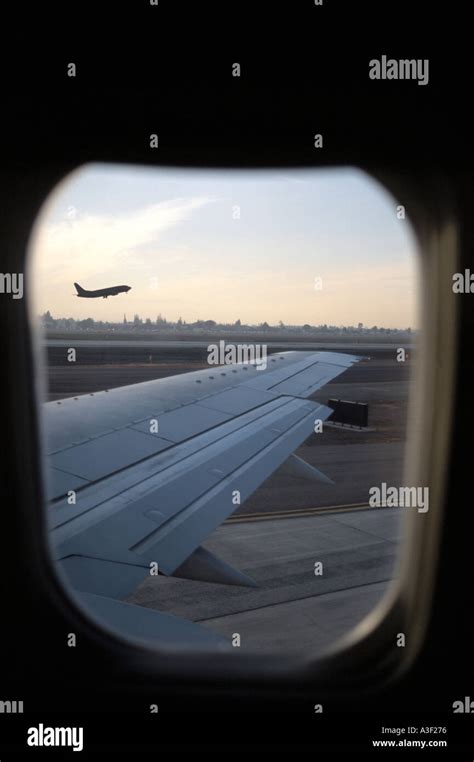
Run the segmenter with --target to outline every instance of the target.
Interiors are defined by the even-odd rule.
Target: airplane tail
[[[86,292],[78,283],[74,282],[74,285],[76,289],[77,293],[77,295],[82,295],[86,293]]]

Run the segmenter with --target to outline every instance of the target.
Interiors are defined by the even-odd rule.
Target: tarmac
[[[380,601],[394,577],[397,545],[402,529],[403,508],[370,508],[310,516],[223,524],[203,543],[206,548],[251,577],[257,584],[256,588],[225,585],[159,576],[151,577],[142,583],[126,601],[194,621],[231,639],[237,632],[240,636],[240,648],[252,653],[277,652],[308,654],[328,647],[363,619]]]

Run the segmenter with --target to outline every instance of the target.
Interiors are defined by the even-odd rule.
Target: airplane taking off
[[[122,285],[116,286],[90,291],[83,289],[78,283],[74,283],[77,293],[77,297],[92,298],[97,298],[101,297],[106,298],[109,296],[117,295],[123,292],[128,292],[132,288],[126,285]]]

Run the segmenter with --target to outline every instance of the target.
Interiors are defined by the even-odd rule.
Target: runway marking
[[[375,585],[390,583],[397,579],[394,577],[384,578],[384,579],[367,582],[343,588],[338,588],[324,592],[307,594],[296,598],[264,604],[237,611],[231,613],[214,615],[215,616],[201,618],[192,620],[196,622],[208,622],[215,621],[220,619],[233,617],[252,612],[274,607],[274,608],[293,603],[297,603],[312,598],[322,598],[334,593],[341,593],[352,590],[368,587]],[[386,593],[383,593],[373,608],[358,621],[364,618],[378,606]]]
[[[350,511],[365,510],[369,509],[373,510],[368,503],[357,503],[353,504],[345,504],[337,506],[332,506],[318,507],[306,509],[248,514],[240,514],[230,517],[223,522],[225,524],[230,524],[255,521],[262,521],[274,519],[279,519],[310,516],[325,513],[333,513]]]

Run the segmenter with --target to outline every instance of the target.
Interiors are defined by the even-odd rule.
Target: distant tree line
[[[402,335],[416,333],[410,326],[403,329],[379,327],[375,324],[371,327],[365,326],[360,322],[354,326],[330,325],[326,324],[314,325],[309,324],[293,325],[285,324],[280,320],[278,324],[272,325],[266,321],[256,324],[245,324],[239,319],[232,323],[219,323],[213,319],[199,320],[189,323],[179,317],[177,321],[169,321],[160,314],[153,320],[149,318],[142,319],[138,314],[134,315],[133,320],[128,321],[125,315],[121,322],[99,321],[90,317],[83,319],[67,318],[63,317],[54,318],[49,310],[38,318],[45,329],[60,331],[103,331],[118,332],[128,331],[132,332],[137,330],[159,332],[182,331],[188,333],[194,333],[214,331],[246,333],[264,333],[293,334],[297,333],[312,334],[343,335],[347,334],[380,335]]]

